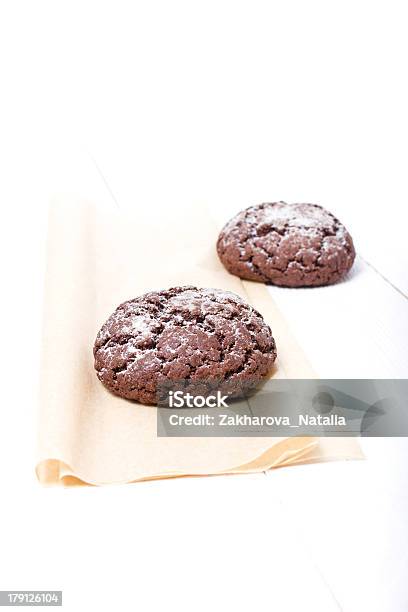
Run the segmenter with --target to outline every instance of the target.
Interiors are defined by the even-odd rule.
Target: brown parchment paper
[[[98,380],[94,372],[92,351],[94,339],[101,325],[120,303],[147,291],[183,284],[223,288],[239,294],[260,311],[271,326],[278,346],[278,358],[274,377],[307,378],[315,375],[263,284],[245,282],[227,273],[219,262],[215,252],[217,229],[201,206],[186,210],[170,209],[156,218],[153,211],[140,211],[133,215],[83,202],[59,199],[50,208],[45,296],[43,354],[41,373],[37,475],[40,483],[70,485],[119,483],[180,476],[257,472],[280,466],[338,458],[356,458],[361,456],[358,443],[353,439],[283,438],[158,438],[156,434],[156,409],[118,398],[109,393]]]

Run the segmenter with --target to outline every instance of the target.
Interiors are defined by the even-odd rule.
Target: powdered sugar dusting
[[[327,211],[319,206],[311,204],[295,204],[289,205],[283,202],[269,204],[265,204],[260,207],[254,207],[248,210],[247,220],[257,224],[270,225],[279,227],[283,226],[299,228],[313,228],[332,227],[336,219]]]
[[[199,289],[188,286],[150,293],[124,303],[108,319],[99,332],[94,346],[95,366],[99,378],[108,388],[122,396],[148,403],[155,403],[155,391],[160,377],[170,380],[187,379],[200,384],[212,378],[228,379],[228,393],[242,392],[242,385],[252,384],[268,373],[276,357],[276,348],[270,329],[259,314],[239,297],[232,293],[215,289]]]
[[[221,260],[229,271],[245,279],[263,281],[285,286],[304,286],[328,284],[339,280],[351,267],[355,254],[352,240],[346,229],[331,213],[320,206],[312,204],[287,204],[283,202],[263,204],[246,209],[229,221],[221,232],[217,244],[217,250]]]

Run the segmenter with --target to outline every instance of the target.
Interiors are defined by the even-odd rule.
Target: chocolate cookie
[[[355,252],[352,239],[344,226],[329,212],[319,205],[311,204],[287,204],[283,202],[266,203],[251,207],[239,213],[227,223],[220,233],[217,244],[217,252],[222,262],[229,272],[241,278],[289,287],[296,287],[326,285],[337,282],[351,269],[355,256]]]
[[[235,397],[255,386],[270,373],[276,357],[276,346],[270,329],[259,313],[235,294],[215,289],[199,289],[190,285],[146,294],[121,304],[103,325],[97,336],[94,347],[95,368],[98,377],[109,390],[122,397],[148,404],[157,404],[158,386],[169,381],[185,381],[196,389],[200,386],[206,387],[210,381],[212,390],[216,386],[225,394]]]

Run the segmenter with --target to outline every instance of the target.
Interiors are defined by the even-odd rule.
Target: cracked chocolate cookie
[[[344,226],[329,212],[319,205],[311,204],[287,204],[283,202],[266,203],[251,207],[239,213],[227,223],[220,233],[217,243],[217,251],[221,261],[229,272],[241,278],[289,287],[300,287],[332,284],[343,278],[352,266],[355,256],[355,252],[352,239]]]
[[[195,395],[199,390],[203,394],[217,388],[230,397],[239,396],[256,386],[270,373],[276,358],[276,345],[270,328],[264,321],[262,315],[235,294],[215,289],[199,289],[190,285],[146,294],[121,304],[100,329],[94,345],[95,368],[99,379],[110,391],[122,397],[148,404],[157,404],[159,386],[179,381],[194,389]]]

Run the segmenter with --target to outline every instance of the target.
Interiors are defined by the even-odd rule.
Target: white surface
[[[408,104],[405,74],[407,50],[405,3],[396,1],[294,2],[206,2],[95,3],[83,0],[66,4],[51,2],[5,2],[0,9],[1,96],[0,187],[3,218],[1,248],[3,299],[1,307],[3,394],[0,439],[2,502],[0,513],[0,589],[63,589],[66,610],[172,610],[209,609],[300,611],[406,612],[407,608],[407,440],[363,440],[366,461],[297,467],[255,476],[183,480],[98,489],[44,490],[38,486],[33,475],[35,411],[43,269],[45,208],[52,191],[72,192],[111,206],[112,200],[104,179],[121,207],[148,207],[158,221],[160,206],[204,204],[226,218],[242,207],[265,200],[310,201],[325,205],[350,227],[359,253],[403,293],[408,289],[406,246]],[[407,298],[360,260],[348,284],[302,292],[270,289],[320,376],[407,376]],[[101,178],[85,151],[91,154],[102,174]]]
[[[358,256],[349,276],[345,282],[329,287],[293,290],[275,287],[269,289],[278,306],[290,322],[291,328],[321,378],[408,378],[408,351],[404,339],[408,337],[408,299],[402,295]]]

